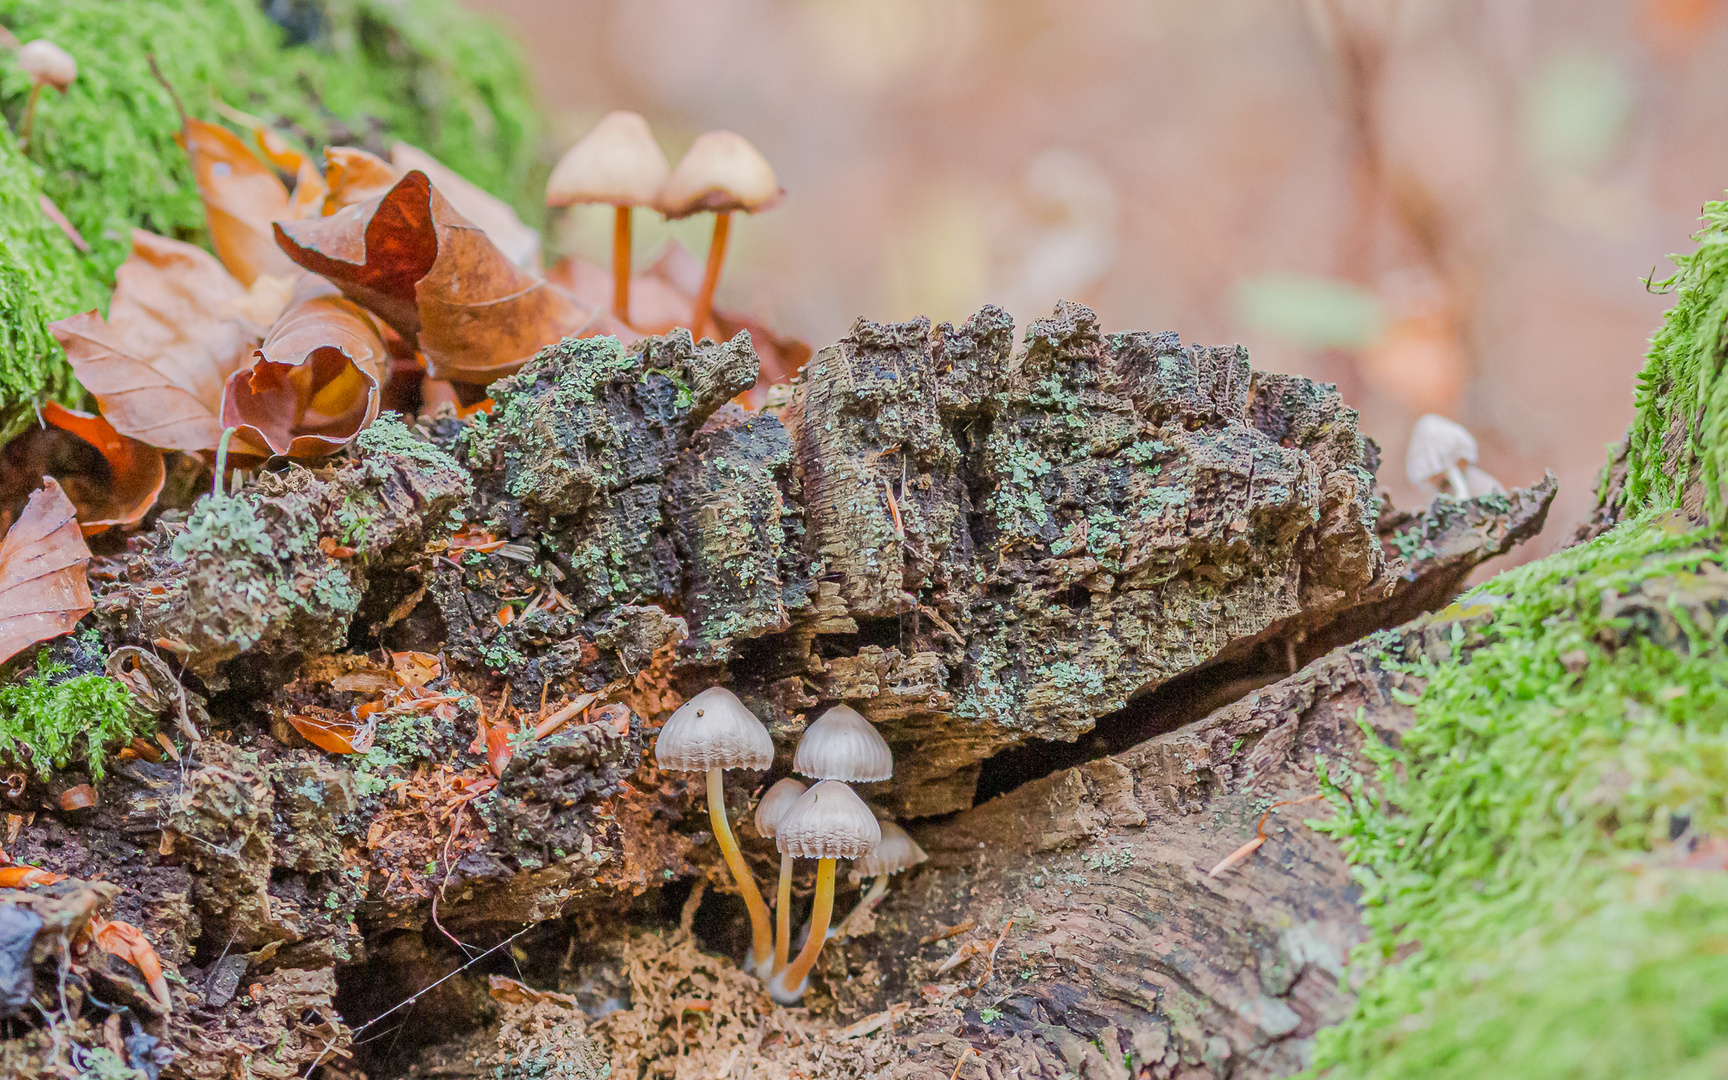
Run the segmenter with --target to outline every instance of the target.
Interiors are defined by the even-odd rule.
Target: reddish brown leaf
[[[284,249],[303,266],[334,281],[348,297],[373,311],[404,336],[416,335],[431,377],[482,385],[514,372],[541,347],[577,332],[609,332],[610,328],[565,294],[515,266],[481,230],[459,214],[431,184],[424,172],[410,171],[381,199],[348,207],[323,220],[281,223],[276,231]]]
[[[244,285],[249,286],[261,274],[288,274],[293,266],[273,240],[272,223],[291,217],[289,192],[271,169],[247,148],[237,136],[221,126],[187,117],[176,139],[187,152],[206,209],[213,246],[222,263]]]
[[[489,768],[494,776],[501,777],[504,769],[513,756],[513,748],[511,741],[514,731],[508,722],[502,721],[485,727],[486,749]]]
[[[92,917],[88,929],[97,948],[137,968],[165,1013],[172,1010],[172,998],[158,955],[141,930],[128,923]]]
[[[67,409],[54,402],[47,402],[41,408],[43,419],[51,425],[74,435],[95,447],[108,463],[111,475],[98,482],[84,485],[70,493],[77,508],[83,536],[96,535],[116,525],[127,526],[139,522],[155,503],[163,487],[166,475],[163,451],[117,432],[102,416]]]
[[[43,489],[34,493],[0,544],[0,663],[31,645],[67,633],[94,607],[85,572],[91,554],[78,527],[75,509],[54,479],[45,476]]]
[[[257,351],[255,365],[230,376],[222,404],[222,425],[236,428],[237,449],[265,456],[282,455],[302,459],[318,457],[338,449],[372,422],[378,415],[380,376],[386,356],[378,325],[366,311],[337,295],[333,286],[317,278],[305,277],[294,300]]]
[[[425,152],[407,143],[397,142],[391,148],[391,162],[399,176],[410,170],[418,170],[426,174],[435,188],[459,214],[483,230],[491,241],[517,266],[529,269],[538,267],[540,255],[540,234],[524,224],[510,205],[470,182]]]
[[[59,805],[63,811],[71,811],[90,808],[96,804],[96,796],[94,788],[88,784],[80,784],[64,790],[59,797]]]
[[[438,240],[431,216],[430,185],[421,173],[417,184],[406,179],[377,199],[351,205],[323,218],[279,223],[275,229],[279,245],[299,265],[334,282],[347,297],[376,314],[405,338],[411,339],[419,332],[420,320],[414,285],[430,270],[438,255]]]

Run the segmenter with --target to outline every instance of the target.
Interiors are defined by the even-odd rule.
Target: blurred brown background
[[[1094,306],[1108,329],[1177,329],[1186,340],[1245,343],[1256,366],[1337,381],[1387,452],[1381,476],[1402,506],[1425,498],[1403,478],[1403,448],[1411,422],[1426,410],[1453,416],[1478,434],[1485,468],[1510,485],[1532,482],[1551,466],[1563,484],[1547,533],[1524,557],[1549,551],[1588,509],[1606,446],[1625,431],[1642,352],[1668,301],[1646,292],[1641,279],[1668,274],[1665,253],[1687,249],[1700,204],[1728,187],[1728,7],[1716,0],[753,0],[467,0],[513,24],[533,59],[561,150],[607,110],[627,107],[648,116],[673,160],[702,129],[727,126],[749,137],[773,162],[790,197],[779,210],[737,221],[720,301],[822,346],[859,317],[961,319],[987,301],[1008,307],[1022,326],[1065,296]],[[605,261],[610,209],[586,207],[561,220],[557,246]],[[703,257],[708,217],[668,226],[638,214],[638,265],[674,234]]]

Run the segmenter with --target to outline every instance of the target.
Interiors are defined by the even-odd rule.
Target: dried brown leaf
[[[86,567],[91,556],[78,526],[75,509],[53,478],[44,477],[44,487],[33,495],[0,544],[0,663],[31,645],[67,633],[94,607],[86,576]]]
[[[213,245],[224,266],[244,285],[250,285],[260,273],[289,274],[292,264],[275,244],[272,223],[291,217],[289,192],[275,173],[226,128],[188,117],[176,139],[187,152],[207,215]]]
[[[54,401],[43,404],[41,412],[45,422],[74,435],[97,448],[109,466],[109,475],[69,493],[77,507],[83,536],[93,536],[117,525],[124,527],[138,523],[157,501],[167,476],[162,450],[121,434],[102,416],[64,408]]]
[[[328,216],[347,207],[381,198],[401,179],[404,170],[367,151],[351,147],[328,147],[325,151],[325,182],[327,191],[322,212]]]
[[[445,197],[458,213],[483,230],[491,241],[517,266],[532,270],[540,264],[540,233],[525,224],[509,204],[472,183],[425,152],[407,143],[397,141],[391,149],[391,161],[399,176],[411,170],[424,172],[438,192]]]
[[[222,403],[222,425],[236,428],[236,450],[264,456],[283,455],[299,459],[320,457],[341,447],[377,418],[380,405],[380,386],[386,355],[378,324],[360,307],[338,295],[333,285],[308,275],[296,290],[295,298],[258,349],[253,367],[232,373]]]

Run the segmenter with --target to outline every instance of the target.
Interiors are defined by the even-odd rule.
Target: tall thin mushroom
[[[774,950],[771,958],[758,958],[757,972],[764,980],[786,967],[789,953],[791,892],[794,857],[783,852],[776,896]],[[805,785],[792,778],[785,778],[772,785],[759,801],[755,816],[758,833],[765,838],[775,839],[778,822],[805,791]]]
[[[856,883],[867,877],[874,877],[869,889],[863,894],[855,907],[840,924],[843,929],[860,913],[874,906],[885,895],[891,876],[927,860],[928,855],[904,829],[892,822],[878,819],[882,838],[873,850],[856,860],[850,877]]]
[[[797,957],[768,981],[769,994],[781,1004],[792,1004],[803,998],[809,974],[828,935],[827,930],[832,914],[837,859],[863,856],[879,842],[881,833],[875,816],[849,786],[837,780],[825,780],[808,789],[777,823],[776,844],[783,855],[818,859],[816,888],[807,941]]]
[[[671,171],[669,162],[643,116],[626,110],[608,113],[559,160],[547,184],[547,206],[558,207],[581,203],[611,204],[615,208],[613,248],[613,311],[618,319],[629,325],[629,291],[632,262],[632,208],[652,205]]]
[[[45,86],[51,86],[64,95],[76,77],[78,68],[75,58],[63,48],[45,39],[36,39],[18,49],[17,59],[20,67],[33,81],[19,126],[18,141],[21,149],[27,151],[32,132],[34,118],[41,92]]]
[[[702,211],[716,214],[704,278],[695,301],[690,328],[693,335],[700,339],[711,316],[713,299],[727,247],[731,215],[737,211],[756,213],[777,206],[784,194],[770,164],[747,140],[733,132],[716,129],[698,137],[665,182],[656,200],[657,209],[669,219],[679,219]]]
[[[708,804],[712,828],[729,871],[745,903],[751,919],[753,935],[752,958],[768,957],[773,949],[772,933],[766,906],[738,846],[726,813],[723,770],[736,768],[759,770],[770,767],[775,753],[772,738],[760,721],[734,694],[722,687],[711,687],[687,701],[674,712],[656,739],[654,750],[657,765],[664,770],[706,773]]]

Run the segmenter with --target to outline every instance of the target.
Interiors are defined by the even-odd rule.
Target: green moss
[[[107,747],[129,739],[140,730],[140,720],[128,706],[129,698],[121,683],[101,674],[83,674],[67,677],[70,665],[50,660],[48,650],[39,651],[33,673],[21,681],[0,687],[0,743],[9,748],[20,746],[28,750],[28,761],[43,778],[83,757],[94,780],[104,777]]]
[[[1646,515],[1592,542],[1495,578],[1462,601],[1473,617],[1452,622],[1453,657],[1403,661],[1428,682],[1416,704],[1414,725],[1393,749],[1369,737],[1370,776],[1332,775],[1339,814],[1325,825],[1356,865],[1373,939],[1354,956],[1355,978],[1365,978],[1355,1016],[1320,1036],[1317,1066],[1331,1077],[1439,1077],[1485,1075],[1584,1078],[1720,1076],[1728,1054],[1728,888],[1719,872],[1674,869],[1674,834],[1722,835],[1728,827],[1728,563],[1710,531],[1692,533],[1665,516]]]
[[[44,399],[69,400],[79,393],[57,345],[45,328],[48,321],[106,304],[107,290],[84,266],[68,238],[44,215],[40,205],[39,171],[23,159],[9,130],[0,130],[0,442],[12,436],[31,418],[30,404]]]
[[[538,213],[539,128],[519,53],[501,33],[451,0],[337,0],[296,8],[314,16],[310,42],[285,48],[286,35],[249,0],[0,0],[0,22],[24,40],[45,36],[71,51],[79,63],[79,76],[67,94],[45,93],[39,104],[27,168],[8,147],[0,152],[0,224],[7,247],[0,260],[0,424],[18,424],[21,404],[72,392],[70,376],[41,326],[45,320],[104,303],[114,270],[125,259],[134,226],[199,243],[205,236],[204,213],[175,133],[180,125],[172,98],[149,71],[152,55],[190,113],[216,120],[218,100],[273,124],[314,150],[335,143],[360,144],[383,153],[396,138],[414,143],[530,214]],[[29,80],[9,58],[0,55],[0,112],[16,126],[30,90]],[[45,190],[92,246],[81,256],[41,217],[36,198]],[[39,279],[15,285],[11,264],[37,268]]]
[[[1698,246],[1691,254],[1671,256],[1677,270],[1672,277],[1652,287],[1675,292],[1676,300],[1651,343],[1636,395],[1637,412],[1628,437],[1624,504],[1629,512],[1677,506],[1695,470],[1703,482],[1705,511],[1713,525],[1728,526],[1728,505],[1722,489],[1728,458],[1728,381],[1722,378],[1725,345],[1724,328],[1728,313],[1728,202],[1710,202],[1704,208],[1705,228],[1694,237]],[[1674,447],[1667,446],[1671,432],[1680,435]]]

